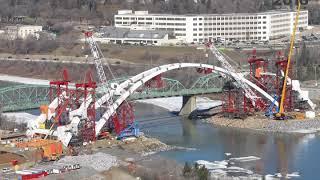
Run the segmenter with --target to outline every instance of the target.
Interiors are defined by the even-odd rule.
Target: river
[[[231,153],[234,157],[253,156],[261,157],[261,159],[246,167],[247,168],[259,174],[265,175],[267,174],[300,172],[298,173],[302,176],[298,179],[317,179],[319,167],[320,157],[317,152],[320,152],[320,135],[316,134],[302,135],[304,134],[287,134],[265,133],[248,130],[241,130],[222,128],[215,128],[201,120],[194,121],[182,118],[175,115],[162,108],[141,104],[136,104],[136,114],[142,130],[147,135],[158,138],[163,142],[170,145],[179,146],[190,148],[194,148],[196,150],[175,150],[158,153],[161,155],[168,158],[174,159],[182,164],[186,162],[193,162],[197,160],[220,161],[225,159],[225,153]]]
[[[174,150],[157,153],[167,158],[173,159],[182,164],[186,162],[192,163],[197,160],[216,161],[220,161],[226,158],[225,153],[231,153],[233,157],[255,156],[262,159],[249,164],[243,164],[244,168],[252,170],[254,172],[262,175],[280,173],[284,174],[298,172],[301,176],[299,179],[311,180],[318,176],[320,168],[318,164],[320,157],[317,152],[320,152],[320,134],[293,134],[265,133],[248,130],[241,130],[225,128],[216,128],[211,125],[206,123],[202,120],[190,120],[180,117],[173,113],[163,108],[148,104],[135,103],[135,115],[141,129],[146,135],[157,138],[168,145],[190,148],[190,150]],[[27,112],[36,115],[39,113],[38,109]]]

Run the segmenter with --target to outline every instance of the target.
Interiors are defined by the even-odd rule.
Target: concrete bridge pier
[[[191,113],[192,112],[196,109],[196,96],[183,96],[183,100],[182,107],[179,114],[181,116],[189,116]]]

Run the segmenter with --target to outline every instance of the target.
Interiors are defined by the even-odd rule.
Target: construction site
[[[145,136],[136,120],[133,100],[139,100],[166,97],[182,97],[182,105],[179,115],[190,118],[190,114],[197,110],[195,96],[206,96],[221,103],[212,107],[203,113],[209,116],[205,118],[205,122],[217,126],[248,129],[269,132],[289,133],[303,131],[316,131],[320,129],[320,123],[315,104],[309,97],[309,92],[302,89],[300,82],[293,72],[298,68],[293,56],[296,29],[295,25],[288,52],[279,50],[275,56],[267,58],[258,56],[256,48],[252,47],[251,55],[244,60],[246,69],[241,71],[229,63],[233,61],[225,54],[223,49],[218,49],[210,38],[203,46],[204,53],[213,59],[216,65],[199,63],[186,63],[174,62],[149,69],[134,76],[118,81],[113,73],[112,66],[106,61],[102,52],[91,31],[84,32],[85,46],[91,53],[90,57],[96,69],[82,72],[83,82],[71,82],[68,69],[61,69],[61,78],[57,80],[51,80],[47,86],[49,103],[39,106],[40,115],[35,119],[29,120],[25,131],[1,131],[0,136],[1,141],[0,150],[0,177],[7,179],[33,179],[42,178],[55,179],[60,178],[64,179],[82,177],[118,179],[108,172],[113,167],[122,167],[121,171],[126,171],[121,179],[132,179],[143,176],[135,171],[143,166],[139,161],[149,154],[177,148],[163,143],[159,140]],[[186,69],[194,70],[203,77],[213,77],[223,79],[222,84],[217,85],[217,81],[213,82],[214,86],[203,86],[196,88],[172,90],[171,82],[163,75],[168,71]],[[204,119],[202,114],[193,116],[197,119]],[[202,85],[211,82],[210,80],[202,81]],[[296,25],[299,17],[299,5],[296,20]],[[181,177],[174,177],[171,179],[181,179]],[[181,167],[172,171],[180,171]]]

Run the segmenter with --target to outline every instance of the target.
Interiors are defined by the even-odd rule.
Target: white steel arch
[[[169,64],[156,67],[141,73],[135,76],[130,78],[122,83],[115,89],[111,90],[106,94],[98,100],[96,102],[95,107],[98,108],[103,104],[107,102],[114,94],[119,94],[120,96],[113,104],[108,107],[106,111],[103,115],[96,123],[96,135],[99,135],[102,128],[108,120],[116,111],[119,106],[132,94],[142,85],[156,76],[171,70],[183,68],[204,68],[211,69],[221,74],[227,75],[233,78],[238,75],[236,73],[230,72],[223,68],[207,64],[189,63],[176,63],[172,64]],[[56,131],[52,132],[48,130],[42,129],[33,129],[32,134],[36,133],[43,134],[51,134],[58,137],[58,139],[62,141],[65,146],[68,145],[72,137],[72,133],[77,132],[77,127],[80,121],[79,117],[82,111],[86,111],[87,106],[81,105],[81,107],[70,114],[71,123],[67,125],[63,126],[59,126]],[[254,89],[267,99],[274,103],[274,98],[267,93],[259,87],[253,83],[246,79],[241,76],[243,78],[242,81],[252,88]],[[88,97],[87,102],[91,100],[91,97]],[[278,102],[275,102],[275,105],[278,106]]]
[[[232,77],[236,77],[237,75],[236,73],[230,72],[225,69],[211,65],[206,64],[190,63],[176,63],[174,64],[170,64],[157,67],[139,74],[138,75],[131,78],[120,85],[121,89],[117,89],[116,91],[122,91],[121,95],[107,110],[99,121],[97,121],[96,126],[96,134],[97,136],[100,132],[102,128],[107,121],[115,112],[118,107],[132,94],[141,86],[146,82],[158,75],[171,70],[182,68],[204,68],[211,69],[217,72],[224,74],[226,74]],[[263,96],[272,102],[274,102],[274,98],[255,84],[244,78],[243,77],[243,82],[244,82]],[[127,90],[123,91],[122,92],[123,88],[129,86],[128,82],[133,82],[134,84]],[[278,106],[278,102],[275,102],[275,105]]]

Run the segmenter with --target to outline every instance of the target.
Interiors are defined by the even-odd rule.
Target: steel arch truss
[[[48,104],[49,102],[49,86],[37,85],[20,85],[16,86],[8,87],[0,89],[0,99],[1,109],[3,112],[18,111],[32,109],[37,108],[42,104]]]
[[[220,75],[216,73],[211,73],[209,74],[201,77],[192,85],[190,89],[208,89],[206,90],[210,91],[210,89],[221,89],[226,81],[227,80]]]
[[[139,90],[132,94],[131,94],[129,98],[130,100],[145,99],[157,98],[166,97],[182,96],[189,95],[197,95],[214,93],[218,93],[222,91],[222,89],[224,82],[222,78],[219,78],[219,75],[212,73],[212,74],[205,76],[199,78],[191,87],[192,88],[187,88],[180,82],[176,80],[167,78],[163,78],[164,83],[164,87],[159,89],[155,88],[150,89],[144,88],[143,87],[143,91],[139,91]]]

